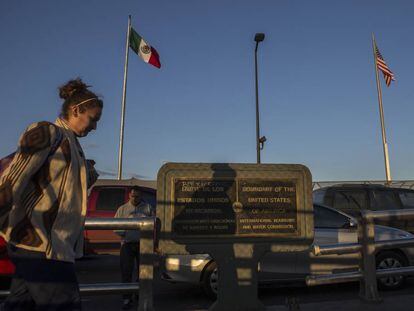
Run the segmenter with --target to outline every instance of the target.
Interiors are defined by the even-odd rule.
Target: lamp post
[[[263,149],[266,138],[265,136],[261,137],[260,138],[259,116],[259,109],[258,88],[258,72],[257,57],[257,53],[259,42],[263,41],[265,37],[265,33],[256,33],[254,39],[256,43],[255,52],[255,82],[256,104],[256,139],[257,159],[257,163],[260,164],[261,163],[260,154],[260,150]]]

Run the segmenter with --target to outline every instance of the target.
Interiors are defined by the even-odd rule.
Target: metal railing
[[[381,300],[378,292],[377,283],[377,278],[392,276],[407,275],[414,275],[414,266],[376,270],[376,260],[375,256],[378,250],[384,249],[408,247],[414,246],[414,238],[409,238],[375,242],[375,227],[374,220],[389,221],[414,219],[414,209],[406,209],[404,210],[380,211],[362,211],[358,220],[358,243],[347,243],[321,246],[315,245],[312,251],[315,256],[322,255],[360,253],[359,271],[321,275],[311,275],[306,278],[306,282],[308,286],[358,281],[360,282],[360,290],[359,294],[361,298],[369,302],[380,302]]]
[[[377,278],[400,275],[414,275],[414,266],[376,270],[375,253],[381,249],[398,248],[414,246],[414,238],[409,238],[375,242],[375,233],[374,220],[399,220],[414,219],[414,208],[404,210],[382,211],[362,211],[358,223],[358,243],[346,243],[322,246],[314,245],[312,251],[315,256],[334,254],[345,254],[361,252],[359,271],[321,275],[311,275],[306,278],[307,286],[348,282],[360,281],[360,298],[370,302],[381,302],[377,287]],[[154,239],[155,217],[147,217],[142,219],[86,218],[85,229],[96,230],[140,230],[140,256],[139,283],[115,283],[79,284],[81,295],[117,294],[126,293],[139,293],[139,298],[138,310],[153,311],[153,295],[154,263],[155,259],[154,248]],[[0,296],[7,296],[9,291],[0,291]]]
[[[88,294],[111,293],[119,292],[119,293],[135,291],[133,290],[138,288],[139,294],[139,299],[138,310],[143,310],[148,311],[153,310],[153,290],[152,288],[154,276],[154,263],[155,259],[154,248],[154,234],[156,217],[146,217],[141,219],[101,218],[87,218],[85,224],[85,229],[96,230],[100,229],[109,230],[140,230],[140,256],[139,279],[139,284],[124,284],[120,283],[104,284],[97,284],[87,287],[85,285],[83,293],[88,292]]]
[[[154,239],[155,217],[146,217],[141,219],[121,218],[87,218],[85,222],[85,229],[96,230],[140,230],[140,256],[139,279],[139,283],[108,283],[86,284],[80,284],[79,288],[81,295],[121,294],[126,293],[139,293],[139,299],[138,310],[144,311],[149,311],[153,310],[153,293],[152,286],[154,275],[154,263],[155,259],[154,248]],[[0,296],[6,296],[11,292],[7,291],[0,291]]]

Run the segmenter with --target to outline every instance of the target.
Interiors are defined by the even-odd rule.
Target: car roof
[[[155,180],[143,180],[135,178],[130,178],[132,179],[120,179],[122,180],[114,179],[98,179],[93,186],[93,187],[100,186],[136,186],[148,188],[155,190],[156,190],[157,185],[157,181]]]
[[[329,186],[319,188],[319,189],[314,190],[315,192],[329,189],[347,189],[351,188],[368,189],[387,189],[403,191],[414,191],[414,190],[406,188],[394,187],[387,186],[380,184],[361,184],[355,183],[349,184],[351,183],[347,183],[345,184],[337,184]]]
[[[348,184],[336,184],[334,185],[321,188],[321,189],[330,188],[356,188],[354,187],[361,188],[386,188],[386,186],[379,184],[360,184],[356,183],[354,184],[350,184],[346,183]]]

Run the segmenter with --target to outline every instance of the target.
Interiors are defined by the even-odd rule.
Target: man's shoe
[[[127,310],[131,308],[132,306],[132,300],[130,299],[125,299],[123,300],[123,304],[122,308],[123,310]]]

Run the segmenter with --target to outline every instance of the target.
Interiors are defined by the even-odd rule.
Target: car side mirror
[[[348,229],[356,229],[357,227],[357,221],[356,223],[353,219],[349,219],[349,221],[348,222],[344,224],[343,228]]]
[[[357,224],[358,226],[357,222],[356,222],[352,219],[350,219],[349,222],[349,228],[355,229],[356,227],[357,229]]]

